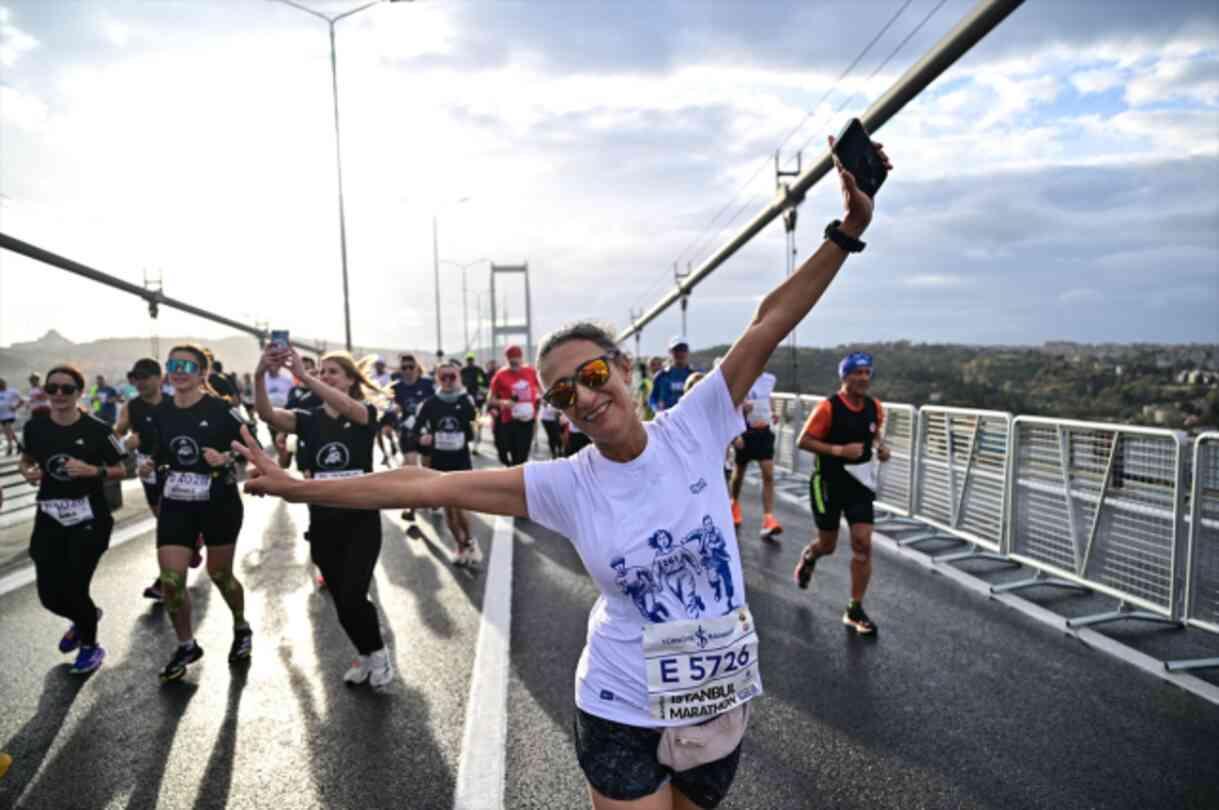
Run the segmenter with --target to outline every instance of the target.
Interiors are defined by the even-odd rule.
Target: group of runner
[[[672,363],[653,376],[647,400],[655,418],[642,419],[631,361],[618,351],[612,332],[586,321],[552,332],[539,347],[536,372],[517,349],[488,381],[487,405],[496,412],[496,445],[504,468],[470,469],[469,452],[476,412],[456,366],[438,365],[429,391],[412,356],[404,355],[390,393],[401,416],[402,467],[374,474],[372,447],[384,424],[369,396],[381,388],[367,369],[342,351],[324,355],[315,377],[291,348],[269,347],[254,376],[254,409],[279,434],[296,436],[297,476],[261,448],[244,413],[209,385],[210,360],[197,345],[174,346],[166,362],[173,393],[128,417],[142,459],[140,473],[155,481],[159,497],[157,539],[161,586],[180,644],[160,677],[175,680],[204,653],[193,638],[185,573],[199,535],[207,548],[207,568],[234,616],[231,662],[249,659],[252,643],[242,587],[231,570],[243,515],[236,481],[251,464],[245,491],[309,504],[312,557],[334,589],[339,620],[360,653],[345,680],[385,685],[394,677],[367,589],[381,544],[381,509],[444,508],[449,518],[465,510],[528,518],[570,539],[599,591],[575,679],[574,747],[595,808],[713,808],[721,802],[736,776],[751,700],[762,693],[756,626],[749,608],[736,530],[740,518],[729,492],[716,485],[730,444],[743,460],[773,461],[766,362],[782,340],[814,308],[872,219],[873,202],[838,165],[846,214],[826,227],[826,239],[801,267],[762,299],[753,320],[716,367],[702,376],[689,369],[686,340],[671,344]],[[93,672],[105,655],[96,638],[101,612],[89,597],[89,581],[113,528],[101,483],[123,476],[124,445],[106,423],[78,408],[85,381],[79,370],[60,364],[46,375],[51,411],[25,425],[20,471],[39,488],[39,510],[31,543],[42,604],[72,622],[59,649],[78,652],[73,672]],[[852,526],[852,599],[843,620],[860,633],[875,632],[860,605],[870,570],[871,499],[866,466],[874,452],[883,461],[883,410],[867,394],[873,359],[852,354],[839,367],[844,386],[806,424],[799,444],[818,456],[810,487],[819,538],[802,552],[795,579],[805,588],[819,558],[833,552],[842,513]],[[589,445],[565,458],[526,463],[541,402],[558,411]],[[322,401],[310,410],[274,404],[267,375],[284,367]],[[778,534],[768,499],[762,533]],[[409,461],[411,454],[431,456],[428,466]]]

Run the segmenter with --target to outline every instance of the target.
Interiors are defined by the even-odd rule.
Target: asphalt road
[[[94,598],[107,610],[100,634],[109,654],[104,668],[86,681],[72,677],[55,644],[65,625],[42,609],[31,585],[0,597],[0,745],[15,761],[0,785],[0,808],[452,808],[485,578],[452,568],[428,518],[421,541],[404,537],[397,515],[384,514],[384,547],[373,591],[401,677],[386,694],[344,687],[340,678],[352,654],[326,595],[315,590],[308,564],[304,508],[248,498],[238,566],[256,633],[253,662],[235,670],[225,660],[231,629],[229,613],[203,573],[192,576],[199,640],[207,655],[182,682],[162,686],[156,677],[175,644],[166,615],[138,596],[155,571],[151,536],[136,539],[106,554],[94,583]],[[806,512],[780,502],[777,516],[789,528],[780,546],[756,540],[759,515],[757,490],[748,490],[741,545],[749,599],[759,627],[765,694],[756,705],[736,783],[723,808],[1219,808],[1219,707],[1087,647],[895,554],[878,552],[867,608],[881,629],[873,641],[853,637],[839,622],[847,594],[848,544],[819,565],[812,590],[802,593],[790,583],[791,570],[810,523]],[[516,521],[508,693],[505,804],[508,808],[586,808],[585,788],[571,748],[573,676],[595,591],[568,542],[526,521]],[[475,522],[485,555],[490,541],[490,523]]]

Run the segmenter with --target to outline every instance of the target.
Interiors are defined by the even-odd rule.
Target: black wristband
[[[862,241],[849,236],[840,230],[842,223],[840,220],[833,220],[826,227],[824,234],[825,239],[829,240],[848,253],[856,253],[861,252],[866,248],[866,243]]]

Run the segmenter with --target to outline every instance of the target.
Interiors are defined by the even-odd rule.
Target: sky
[[[353,339],[358,346],[435,347],[432,222],[438,223],[443,349],[462,351],[488,317],[488,262],[529,265],[535,337],[576,318],[594,317],[621,328],[673,287],[673,266],[698,266],[774,197],[776,148],[784,169],[817,163],[828,135],[862,112],[973,6],[965,0],[569,3],[420,1],[372,6],[335,25]],[[1131,0],[1030,0],[877,133],[897,167],[880,193],[865,253],[853,258],[797,334],[800,344],[822,346],[874,340],[1030,344],[1049,340],[1219,342],[1219,4]],[[0,231],[134,283],[159,274],[166,294],[231,317],[335,342],[344,336],[329,43],[325,22],[272,0],[0,0]],[[166,309],[153,323],[142,301],[5,251],[0,253],[0,346],[35,338],[53,327],[72,340],[160,334],[218,337],[230,331]],[[775,222],[693,291],[686,328],[695,347],[731,342],[786,271],[785,234]],[[801,260],[818,246],[825,223],[842,214],[833,178],[817,184],[801,207],[795,245]],[[644,330],[642,351],[659,354],[682,326],[676,306]],[[524,317],[524,289],[518,277],[499,286],[510,320]],[[301,2],[333,16],[360,2]]]

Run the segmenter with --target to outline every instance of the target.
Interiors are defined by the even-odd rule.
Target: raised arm
[[[730,390],[734,404],[739,405],[743,402],[752,384],[762,372],[771,355],[780,343],[814,307],[836,275],[847,257],[847,252],[827,239],[798,270],[768,294],[760,304],[753,320],[728,353],[720,367]],[[873,200],[857,188],[854,177],[840,165],[835,157],[846,211],[840,230],[848,236],[858,239],[870,224],[873,212]],[[886,166],[893,169],[882,151]],[[830,147],[833,156],[833,140],[831,136]]]
[[[377,509],[396,509],[452,506],[480,512],[524,517],[528,515],[523,471],[521,467],[444,473],[424,468],[408,467],[346,479],[314,480],[298,479],[283,470],[257,447],[246,429],[242,427],[243,443],[234,442],[232,447],[254,465],[253,477],[245,483],[245,492],[261,495],[274,495],[291,502],[304,502],[344,508]]]
[[[269,357],[275,351],[273,345],[268,345],[260,359],[254,373],[255,409],[259,417],[272,428],[280,432],[294,433],[296,429],[296,417],[292,411],[273,407],[270,402],[266,390],[265,375],[269,367]]]
[[[291,349],[289,357],[289,369],[326,403],[352,422],[361,425],[367,425],[369,420],[368,409],[365,404],[354,399],[341,390],[324,382],[320,377],[312,376],[306,373],[299,354],[295,349]]]

